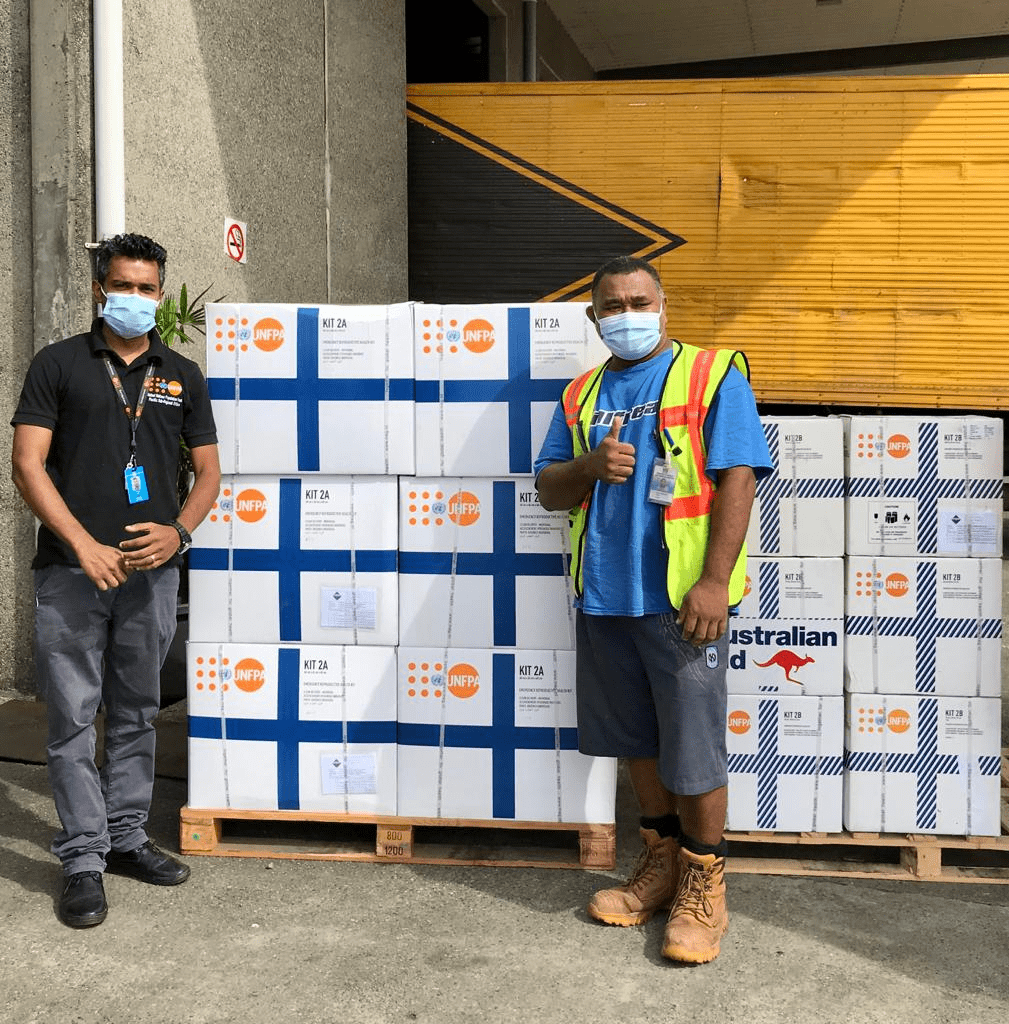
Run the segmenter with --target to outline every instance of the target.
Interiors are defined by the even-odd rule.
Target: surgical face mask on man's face
[[[158,305],[158,301],[133,293],[107,293],[101,288],[106,300],[103,306],[103,319],[116,336],[126,339],[135,338],[148,333],[155,325],[155,311]]]
[[[624,361],[633,362],[643,358],[652,352],[660,342],[660,312],[639,312],[631,311],[601,318],[597,321],[603,342],[613,354]]]

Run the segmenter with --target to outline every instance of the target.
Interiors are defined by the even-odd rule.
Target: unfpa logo
[[[479,690],[479,675],[475,667],[466,663],[459,663],[449,668],[447,688],[452,695],[461,699],[467,699],[475,695]]]
[[[477,522],[480,516],[480,502],[477,496],[467,491],[460,491],[446,499],[444,492],[438,490],[413,490],[408,493],[408,524],[412,526],[445,526],[446,519],[460,526],[468,526]]]
[[[232,669],[229,658],[222,658],[219,663],[216,657],[205,658],[201,656],[196,658],[195,685],[197,691],[217,691],[218,687],[223,691],[228,691],[232,681],[243,692],[254,692],[262,687],[267,679],[264,667],[258,660],[251,658],[243,658]]]
[[[894,733],[901,734],[907,732],[911,725],[911,719],[909,714],[906,710],[897,708],[892,710],[888,713],[886,723],[889,730]]]
[[[885,588],[888,595],[895,598],[905,597],[910,592],[910,582],[907,576],[899,572],[893,572],[886,577],[885,584]]]
[[[263,519],[269,509],[266,498],[258,489],[248,488],[239,493],[235,501],[235,513],[243,522],[254,523]]]
[[[896,734],[907,732],[911,725],[911,716],[906,710],[898,708],[893,709],[888,713],[882,708],[865,708],[859,707],[857,711],[858,717],[857,728],[860,733],[883,733],[885,728]]]
[[[253,328],[252,335],[253,344],[263,352],[273,352],[280,348],[286,338],[283,326],[279,321],[271,317],[266,317],[256,322]]]
[[[179,381],[171,380],[156,376],[151,379],[148,385],[148,389],[150,393],[173,398],[180,398],[183,389],[182,385]]]
[[[217,501],[214,502],[209,517],[210,522],[216,522],[220,521],[226,523],[231,521],[234,511],[234,502],[233,493],[230,488],[224,488],[221,492]]]
[[[422,352],[428,354],[458,353],[461,347],[478,354],[488,351],[495,344],[495,332],[493,324],[483,318],[475,318],[460,326],[458,320],[424,319],[421,324]]]
[[[221,352],[226,351],[231,352],[248,350],[248,345],[252,338],[252,329],[247,318],[235,316],[229,317],[216,317],[214,323],[214,339],[216,351]]]
[[[408,671],[407,680],[407,696],[425,698],[432,696],[439,699],[443,696],[445,682],[442,663],[410,662],[407,667]]]
[[[751,726],[751,718],[748,712],[741,710],[737,710],[729,713],[727,724],[729,731],[736,735],[742,735],[748,732]]]
[[[902,459],[908,456],[911,451],[911,443],[909,438],[905,435],[897,433],[892,435],[887,439],[886,446],[887,454],[896,459]]]

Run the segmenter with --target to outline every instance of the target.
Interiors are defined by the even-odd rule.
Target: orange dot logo
[[[253,329],[253,344],[263,352],[274,352],[284,343],[284,331],[283,326],[277,319],[267,317],[257,321]]]
[[[907,457],[911,451],[911,444],[910,440],[906,435],[900,434],[893,434],[887,439],[886,448],[887,452],[891,457],[899,459]]]
[[[459,491],[448,499],[447,514],[454,523],[461,526],[468,526],[474,524],[480,518],[480,502],[474,494],[466,491]]]
[[[748,573],[745,578],[744,589],[744,597],[748,596],[752,591],[752,580]]]
[[[466,663],[459,663],[449,668],[448,675],[447,688],[452,695],[461,699],[467,699],[475,695],[479,689],[479,676],[475,667]]]
[[[893,572],[886,577],[885,584],[885,588],[888,595],[897,598],[905,596],[909,593],[910,583],[908,579],[904,574],[897,572]]]
[[[182,392],[182,384],[176,380],[167,381],[166,388],[168,394],[174,397],[180,396]]]
[[[730,732],[737,735],[742,735],[748,732],[751,726],[751,716],[745,711],[737,710],[729,713],[727,725]]]
[[[910,728],[911,720],[909,713],[903,709],[895,708],[888,713],[887,718],[887,726],[891,732],[900,734],[906,732]]]
[[[261,662],[252,658],[244,658],[234,666],[234,680],[237,687],[245,692],[255,692],[263,686],[266,680],[265,669]]]
[[[267,511],[267,502],[265,497],[260,491],[253,488],[248,488],[236,496],[234,504],[236,515],[245,522],[254,523],[262,520]]]
[[[470,351],[476,353],[482,353],[487,351],[494,345],[495,337],[493,325],[484,319],[472,319],[465,324],[462,331],[462,340],[465,347]]]

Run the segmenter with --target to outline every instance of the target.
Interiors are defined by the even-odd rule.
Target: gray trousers
[[[101,592],[79,568],[53,565],[35,571],[35,662],[39,693],[48,706],[48,773],[61,828],[51,846],[67,875],[83,871],[103,871],[108,850],[131,851],[147,841],[145,829],[153,790],[155,741],[153,721],[160,705],[160,671],[175,632],[179,570],[174,566],[132,573],[121,586]],[[95,719],[101,703],[106,707],[105,759],[100,772],[95,768]]]

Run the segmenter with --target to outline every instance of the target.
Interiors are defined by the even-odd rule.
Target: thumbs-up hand
[[[635,449],[633,445],[621,442],[619,436],[623,423],[623,416],[614,416],[610,430],[591,454],[593,462],[593,473],[600,481],[610,484],[622,484],[633,475],[635,461]]]

